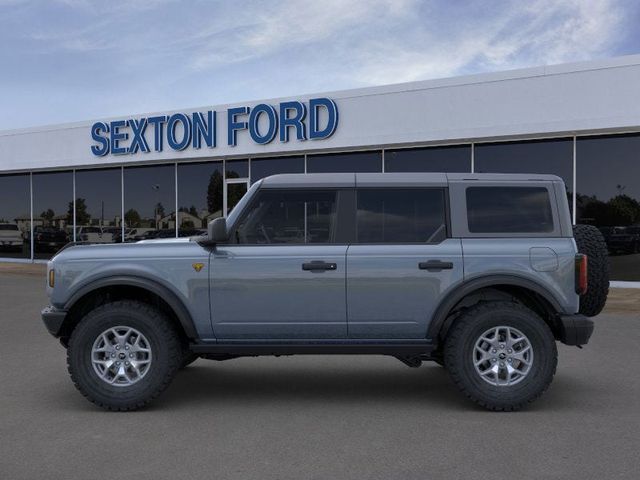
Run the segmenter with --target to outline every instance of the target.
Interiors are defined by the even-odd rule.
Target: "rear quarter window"
[[[540,187],[508,187],[480,186],[466,188],[466,198],[468,229],[470,233],[548,233],[554,230],[553,218],[548,188]]]

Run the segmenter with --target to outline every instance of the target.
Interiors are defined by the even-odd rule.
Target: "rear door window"
[[[548,189],[544,187],[516,187],[480,186],[466,188],[466,198],[468,229],[470,233],[547,233],[554,231],[554,224]]]
[[[357,243],[438,243],[446,238],[445,190],[440,188],[431,188],[413,189],[399,188],[395,189],[387,188],[365,188],[357,190],[357,215],[356,219]]]

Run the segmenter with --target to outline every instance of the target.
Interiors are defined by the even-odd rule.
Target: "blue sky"
[[[0,0],[0,130],[234,102],[524,67],[609,57],[640,52],[640,2],[620,0],[437,1],[397,0],[185,1],[162,0],[128,1],[51,0],[47,1]]]

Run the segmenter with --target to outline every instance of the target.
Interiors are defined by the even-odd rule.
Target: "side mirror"
[[[220,217],[215,219],[208,224],[208,240],[213,243],[223,243],[227,241],[229,236],[227,229],[226,218]]]

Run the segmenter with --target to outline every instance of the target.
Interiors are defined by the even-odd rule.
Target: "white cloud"
[[[350,73],[361,84],[382,84],[448,76],[469,72],[470,68],[484,70],[498,70],[538,65],[551,64],[588,59],[605,53],[617,36],[623,15],[618,1],[610,0],[573,0],[561,2],[554,0],[535,0],[527,3],[515,2],[512,7],[498,12],[487,21],[468,21],[460,31],[455,31],[447,38],[433,39],[429,34],[429,28],[434,24],[425,23],[424,28],[412,30],[409,38],[387,39],[367,45],[361,45],[354,53],[354,60],[359,66]]]
[[[256,58],[300,45],[320,44],[325,41],[332,43],[351,28],[383,18],[403,17],[410,13],[418,0],[325,0],[321,2],[312,0],[273,3],[270,8],[263,9],[262,5],[242,10],[233,20],[238,30],[221,50],[217,44],[203,44],[195,51],[192,66],[199,70],[219,66],[227,63],[236,63]],[[202,41],[214,33],[219,33],[220,29],[214,26],[210,31],[197,35]],[[227,30],[231,30],[227,20]]]
[[[620,0],[499,0],[480,2],[476,0],[230,0],[181,2],[177,0],[58,0],[47,2],[32,0],[0,0],[0,62],[11,75],[3,76],[2,97],[7,126],[14,126],[12,116],[30,102],[36,110],[48,113],[40,121],[50,123],[135,111],[167,110],[192,105],[211,104],[385,84],[572,61],[613,55],[620,51],[622,42],[638,42],[631,19],[640,9],[635,2]]]
[[[85,23],[36,31],[29,37],[41,42],[43,50],[51,52],[57,49],[78,52],[125,48],[130,55],[149,56],[174,55],[182,60],[182,70],[204,72],[260,60],[266,57],[301,50],[301,57],[291,59],[302,64],[312,56],[316,67],[325,69],[327,77],[358,85],[384,84],[467,73],[470,69],[491,70],[586,59],[605,52],[617,34],[623,13],[618,0],[542,0],[516,1],[489,9],[485,5],[471,2],[463,7],[456,3],[422,2],[418,0],[301,0],[294,2],[223,2],[219,4],[170,5],[172,0],[154,0],[125,2],[108,8],[85,0],[56,0],[66,6],[84,10],[90,16]],[[159,24],[157,17],[149,21],[146,14],[157,14],[164,9],[167,13]],[[476,16],[483,7],[489,14]]]

